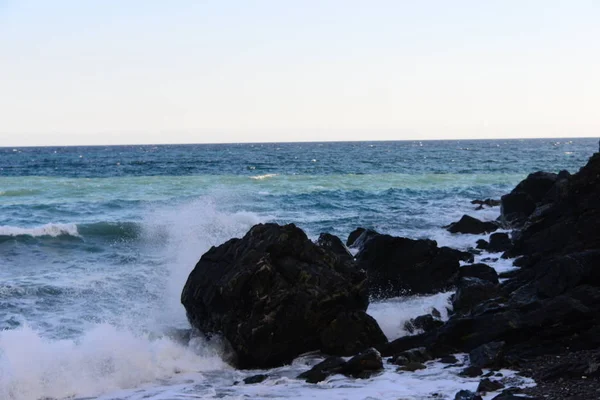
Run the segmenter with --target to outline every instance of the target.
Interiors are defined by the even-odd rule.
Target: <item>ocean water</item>
[[[436,239],[439,244],[463,249],[474,245],[478,235],[451,235],[441,228],[467,212],[484,220],[498,217],[498,208],[475,211],[471,199],[498,198],[535,169],[576,172],[597,148],[597,139],[516,140],[202,145],[86,147],[0,148],[0,400],[67,399],[182,399],[223,398],[227,399],[290,398],[340,399],[389,398],[400,399],[452,398],[459,389],[475,389],[479,380],[458,377],[459,367],[446,368],[431,361],[424,371],[399,373],[389,364],[381,375],[362,381],[336,376],[314,386],[294,378],[319,360],[319,354],[307,354],[288,366],[266,371],[270,378],[258,385],[237,384],[245,377],[262,371],[237,371],[225,363],[225,346],[217,338],[209,342],[184,335],[188,325],[179,298],[184,282],[198,259],[209,247],[244,234],[252,225],[261,222],[295,223],[315,239],[320,232],[331,232],[344,240],[352,229],[361,226],[396,235]],[[405,335],[404,321],[437,308],[447,317],[449,292],[432,296],[398,298],[371,304],[369,310],[390,340]],[[505,370],[506,379],[522,385],[533,384]],[[510,259],[493,264],[499,271],[511,268]]]

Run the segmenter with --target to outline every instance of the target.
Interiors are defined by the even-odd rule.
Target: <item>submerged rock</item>
[[[237,365],[243,368],[268,368],[291,362],[298,355],[309,351],[325,349],[333,354],[353,354],[386,341],[377,323],[364,312],[369,304],[365,273],[354,267],[354,262],[343,261],[334,253],[311,242],[302,230],[293,225],[260,224],[255,226],[241,239],[232,239],[204,254],[191,273],[183,290],[181,299],[191,324],[205,333],[220,333],[229,341],[237,356]],[[331,335],[339,335],[337,345],[332,345]]]
[[[450,224],[447,229],[450,233],[479,234],[488,233],[496,231],[498,227],[497,223],[489,221],[486,222],[470,216],[468,215],[463,215],[463,217],[458,221]]]

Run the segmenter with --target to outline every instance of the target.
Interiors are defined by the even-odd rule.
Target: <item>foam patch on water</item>
[[[449,299],[453,292],[446,292],[428,296],[413,296],[399,297],[377,302],[371,302],[367,311],[368,314],[374,317],[389,341],[412,334],[405,328],[405,324],[413,318],[427,314],[431,314],[434,308],[440,312],[442,320],[446,321],[448,318],[448,310],[452,308]]]
[[[271,178],[278,176],[279,175],[274,173],[270,173],[268,174],[252,176],[251,175],[250,179],[257,180],[263,180]]]
[[[76,224],[70,224],[50,223],[45,225],[29,228],[17,227],[4,225],[0,227],[0,236],[27,236],[38,237],[47,236],[56,237],[66,235],[80,237]]]
[[[221,359],[218,350],[197,339],[188,345],[180,343],[166,337],[151,338],[150,335],[139,335],[104,324],[94,327],[78,340],[49,340],[42,337],[35,331],[28,327],[0,332],[0,397],[4,400],[34,400],[47,397],[61,399],[68,397],[93,396],[121,389],[133,388],[145,383],[160,381],[182,373],[187,373],[228,368]]]

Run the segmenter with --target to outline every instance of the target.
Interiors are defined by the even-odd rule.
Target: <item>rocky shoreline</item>
[[[317,383],[339,372],[354,377],[365,377],[381,369],[382,362],[396,364],[401,372],[425,368],[425,361],[436,359],[452,363],[453,353],[468,353],[471,365],[462,372],[475,376],[483,374],[483,369],[511,368],[535,379],[537,386],[520,391],[500,384],[491,376],[482,378],[479,392],[499,392],[495,399],[522,398],[527,395],[550,399],[587,399],[600,397],[600,223],[600,154],[596,153],[577,174],[537,172],[530,175],[499,201],[490,200],[474,201],[479,207],[502,207],[498,221],[482,221],[467,215],[446,228],[453,234],[491,234],[488,240],[480,240],[467,252],[441,247],[434,241],[395,237],[360,228],[351,233],[345,245],[335,235],[323,234],[315,244],[295,225],[258,224],[241,239],[232,239],[204,254],[190,275],[182,293],[182,301],[191,324],[205,334],[222,334],[231,345],[236,356],[230,362],[240,368],[269,368],[288,363],[303,352],[318,351],[331,356],[298,378]],[[453,289],[452,314],[444,323],[435,312],[411,321],[412,328],[420,333],[388,342],[375,320],[366,313],[370,299],[393,297],[406,294],[431,294]],[[517,270],[499,277],[494,269],[484,264],[473,264],[473,254],[503,252],[502,257],[513,259]],[[457,399],[477,399],[480,393],[462,391],[456,394]],[[354,248],[355,257],[347,249]],[[340,357],[355,356],[349,360]]]

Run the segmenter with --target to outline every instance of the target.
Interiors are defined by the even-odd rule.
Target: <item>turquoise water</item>
[[[427,237],[462,248],[474,241],[449,235],[441,227],[474,210],[469,200],[501,196],[533,170],[576,171],[597,148],[597,139],[323,143],[33,148],[0,148],[0,330],[0,398],[17,400],[105,395],[144,386],[171,387],[164,382],[179,374],[228,370],[221,357],[222,345],[180,342],[176,330],[187,327],[184,311],[178,302],[182,286],[198,258],[211,246],[244,233],[257,222],[296,223],[314,238],[321,232],[331,232],[344,238],[358,225],[409,237]],[[482,219],[496,218],[496,208],[479,212]],[[179,392],[169,392],[168,398],[186,398]],[[155,393],[149,398],[164,398]]]

